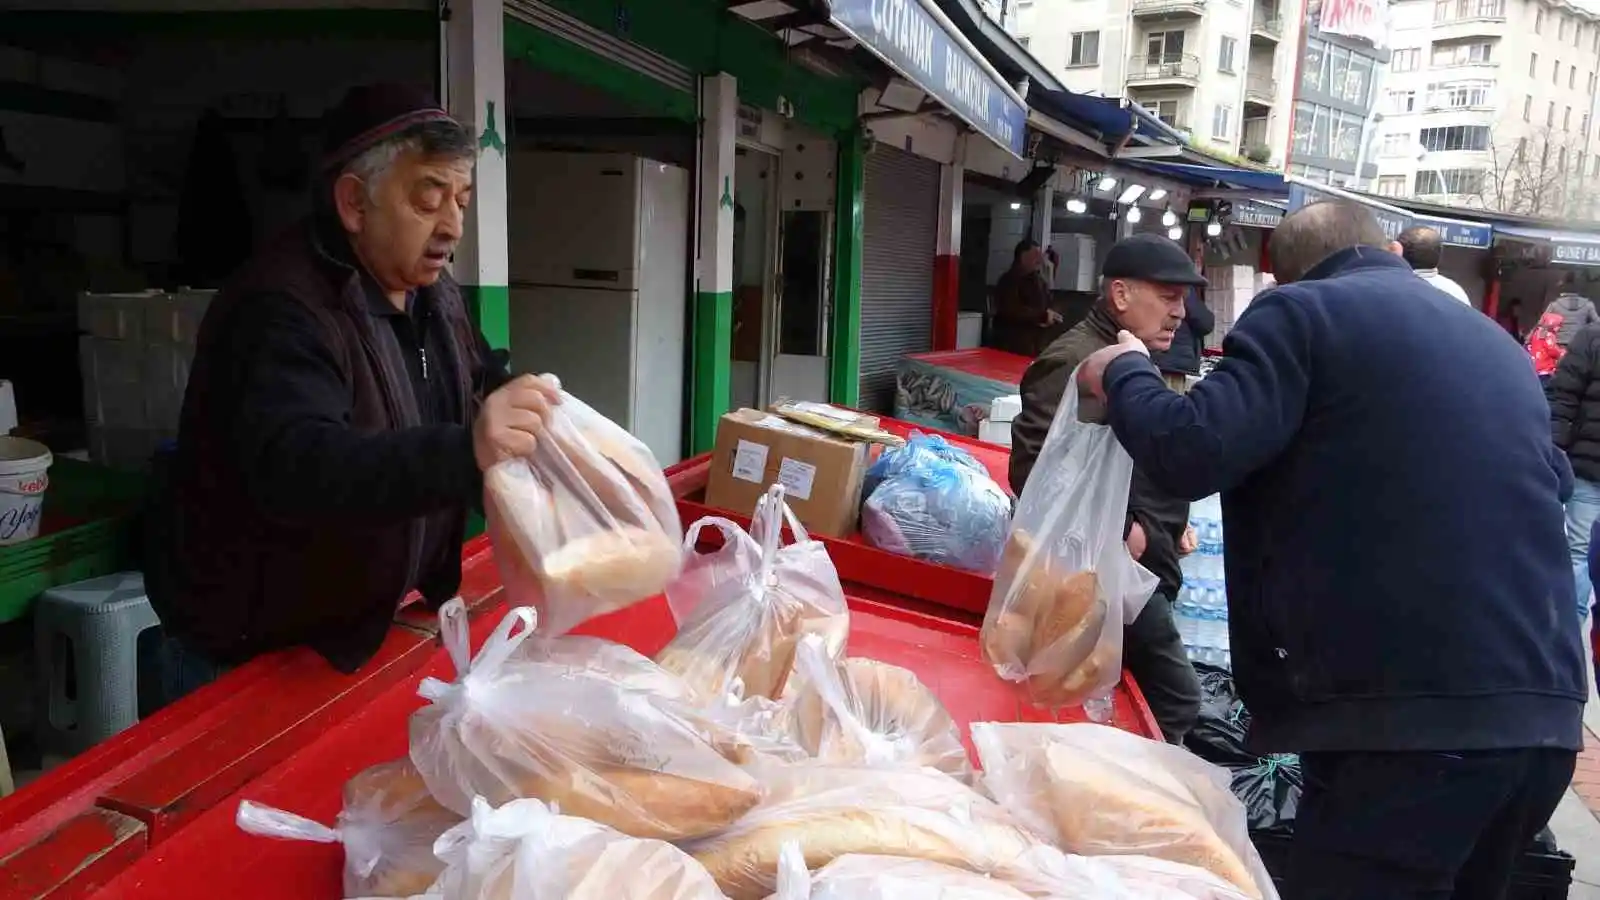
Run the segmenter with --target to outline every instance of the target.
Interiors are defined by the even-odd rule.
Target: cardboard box
[[[869,444],[835,436],[760,410],[744,409],[724,415],[719,424],[706,495],[707,505],[748,517],[771,484],[784,483],[788,504],[809,531],[832,537],[846,537],[856,532],[864,477],[873,456],[873,449]]]

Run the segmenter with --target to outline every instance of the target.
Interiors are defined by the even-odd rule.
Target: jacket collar
[[[1387,250],[1375,247],[1357,246],[1336,252],[1309,270],[1301,280],[1306,281],[1325,279],[1345,272],[1369,268],[1395,268],[1411,272],[1410,266],[1398,255]]]
[[[1087,326],[1095,336],[1108,344],[1116,343],[1119,327],[1106,306],[1106,302],[1103,298],[1096,301],[1091,307],[1084,320]]]

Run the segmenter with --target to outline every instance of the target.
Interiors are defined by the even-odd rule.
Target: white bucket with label
[[[16,437],[0,436],[0,545],[16,544],[38,536],[44,498],[49,483],[47,471],[52,462],[51,450],[38,442]]]

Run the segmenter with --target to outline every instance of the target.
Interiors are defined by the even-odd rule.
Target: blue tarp
[[[1133,138],[1148,142],[1181,143],[1182,136],[1154,116],[1136,105],[1126,103],[1119,98],[1100,97],[1066,91],[1048,91],[1035,88],[1028,92],[1027,99],[1032,108],[1065,124],[1102,137],[1109,142],[1114,142],[1131,133]]]
[[[1284,194],[1287,189],[1286,181],[1280,173],[1220,165],[1216,166],[1146,160],[1127,160],[1124,164],[1193,184],[1218,185],[1229,189],[1259,192],[1269,194]]]

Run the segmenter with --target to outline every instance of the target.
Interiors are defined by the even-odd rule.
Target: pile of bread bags
[[[959,727],[913,672],[846,654],[850,618],[836,571],[822,546],[808,537],[776,487],[759,503],[749,533],[724,519],[698,522],[682,543],[671,494],[647,450],[588,408],[566,397],[538,459],[509,463],[485,477],[492,532],[514,608],[473,658],[460,601],[441,609],[441,635],[459,673],[452,683],[425,678],[418,691],[429,703],[410,717],[408,757],[369,768],[350,781],[334,828],[245,801],[237,811],[240,828],[265,836],[343,844],[345,898],[410,897],[438,900],[800,900],[804,898],[1164,898],[1277,900],[1222,772],[1179,749],[1098,725],[973,724],[971,735],[985,773],[973,773]],[[619,643],[565,633],[585,619],[664,592],[679,623],[678,635],[652,660]],[[722,549],[702,556],[696,546],[708,527],[724,534]]]

